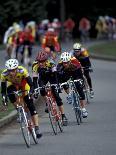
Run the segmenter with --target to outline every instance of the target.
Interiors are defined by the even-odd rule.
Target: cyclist
[[[13,49],[13,41],[15,33],[15,31],[13,27],[14,26],[10,26],[7,31],[6,31],[4,36],[3,43],[5,44],[6,48],[7,55],[6,58],[7,59],[11,58]]]
[[[89,86],[90,92],[90,97],[93,98],[94,94],[94,92],[92,86],[92,81],[90,76],[90,72],[94,71],[93,70],[91,66],[91,63],[87,49],[82,47],[83,46],[79,43],[74,43],[73,47],[73,51],[71,51],[71,53],[74,57],[78,59],[81,64],[83,68],[84,74],[87,80]]]
[[[33,75],[33,82],[34,88],[37,88],[39,83],[39,86],[42,87],[42,86],[47,84],[49,82],[51,84],[57,84],[58,82],[57,83],[57,78],[56,67],[54,62],[50,60],[48,60],[48,55],[44,52],[46,51],[39,51],[38,55],[35,62],[34,62],[32,67]],[[67,119],[65,115],[64,110],[63,103],[59,95],[59,94],[54,87],[52,87],[52,91],[55,98],[60,112],[61,112],[62,116],[63,125],[67,125]],[[41,89],[40,92],[43,97],[44,95],[45,101],[46,103],[45,93],[45,89]],[[48,112],[46,108],[45,111],[46,112]]]
[[[56,58],[56,56],[53,51],[51,51],[49,47],[45,47],[44,50],[47,55],[48,53],[48,59],[52,59],[55,60]]]
[[[34,38],[31,33],[31,29],[27,27],[22,31],[23,32],[18,33],[16,40],[16,44],[19,46],[17,46],[18,48],[16,52],[16,58],[18,58],[18,52],[20,52],[21,58],[21,62],[23,65],[24,61],[24,53],[26,46],[28,50],[28,65],[31,66],[31,60],[32,54],[32,50],[34,43]]]
[[[63,52],[61,55],[60,60],[57,66],[57,70],[59,74],[59,81],[64,82],[68,81],[70,78],[71,76],[74,80],[81,79],[82,82],[83,80],[83,75],[81,65],[79,61],[74,57],[71,57],[71,54],[67,52]],[[88,113],[86,109],[85,108],[86,103],[85,99],[85,95],[83,89],[83,84],[80,84],[83,82],[79,83],[81,82],[76,82],[76,87],[78,92],[80,96],[80,106],[81,104],[83,118],[87,117],[88,115]],[[68,85],[64,85],[64,89],[67,94],[69,95],[68,97],[69,103],[71,99],[69,87]]]
[[[42,48],[49,47],[51,51],[56,52],[60,52],[60,45],[58,41],[58,37],[55,32],[53,28],[48,28],[48,29],[44,36],[42,43]]]
[[[9,98],[11,102],[15,107],[16,109],[16,98],[14,93],[13,95],[13,91],[22,90],[29,90],[29,93],[32,94],[33,92],[33,83],[31,77],[29,75],[28,71],[23,66],[19,66],[19,63],[17,59],[10,59],[6,61],[5,65],[6,69],[5,68],[1,74],[1,93],[3,98],[4,96],[7,101],[7,98],[6,93],[7,93]],[[37,135],[37,136],[39,139],[42,135],[39,130],[38,116],[37,112],[33,103],[33,101],[32,96],[30,99],[29,96],[25,94],[25,96],[23,98],[30,112],[33,122],[35,126],[35,131]]]

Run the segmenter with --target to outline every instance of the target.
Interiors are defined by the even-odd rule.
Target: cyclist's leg
[[[85,76],[87,80],[88,86],[89,84],[90,94],[92,98],[94,94],[94,93],[92,85],[92,81],[89,73],[89,70],[85,70],[84,73]]]
[[[7,87],[7,92],[10,102],[15,106],[13,107],[17,108],[17,103],[16,102],[17,100],[15,94],[12,94],[14,93],[12,92],[17,90],[15,86],[13,85],[11,85]]]
[[[72,103],[72,97],[69,89],[69,85],[68,84],[63,86],[65,93],[66,91],[67,97],[67,103],[70,104]]]
[[[47,101],[46,97],[46,93],[45,88],[42,88],[41,90],[40,88],[40,93],[44,100],[45,104],[45,112],[48,113]],[[45,81],[44,82],[40,76],[38,83],[40,87],[44,86],[45,84],[46,86],[47,80]]]
[[[23,65],[24,61],[24,54],[25,46],[24,42],[21,46],[21,52],[20,50],[21,58],[21,62]]]
[[[27,61],[29,66],[31,66],[31,62],[32,52],[32,43],[28,40],[29,41],[25,41],[25,45],[27,46],[28,54],[27,56],[29,57],[27,57],[28,61]]]
[[[28,65],[31,66],[31,62],[32,52],[32,47],[31,43],[29,43],[28,50],[28,55],[29,61]]]
[[[83,87],[79,84],[81,83],[77,82],[75,84],[80,97],[80,106],[82,110],[82,114],[84,118],[88,116],[88,113],[86,109],[85,108],[86,104],[85,95],[83,89]]]
[[[26,103],[31,115],[31,117],[35,127],[35,131],[37,135],[37,138],[40,138],[42,135],[39,130],[39,120],[37,112],[33,102],[33,100],[34,99],[30,98],[29,97],[27,94],[24,98],[25,103]]]
[[[61,97],[60,97],[58,92],[53,88],[52,87],[52,91],[54,96],[56,100],[57,105],[62,116],[63,125],[65,125],[66,127],[68,119],[67,118],[64,111],[64,107]]]

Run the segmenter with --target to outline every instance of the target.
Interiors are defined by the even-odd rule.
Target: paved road
[[[52,130],[49,123],[48,117],[46,114],[42,116],[40,120],[41,124],[41,130],[44,136],[40,140],[38,145],[34,145],[32,142],[32,147],[29,149],[27,149],[21,136],[21,134],[17,124],[15,122],[5,129],[1,130],[0,135],[0,155],[10,155],[15,154],[19,155],[23,154],[27,155],[38,155],[36,154],[45,155],[66,155],[64,154],[71,155],[86,155],[84,154],[91,155],[116,155],[116,121],[115,117],[116,111],[116,100],[115,95],[116,89],[115,85],[116,73],[116,63],[96,60],[91,60],[94,68],[94,73],[92,73],[93,83],[94,88],[95,92],[95,97],[91,100],[91,104],[87,105],[87,109],[89,113],[88,119],[83,119],[83,122],[80,126],[76,125],[74,114],[71,105],[66,105],[65,94],[62,94],[63,102],[64,100],[65,109],[69,122],[68,126],[64,128],[64,133],[59,133],[57,136],[53,135]]]

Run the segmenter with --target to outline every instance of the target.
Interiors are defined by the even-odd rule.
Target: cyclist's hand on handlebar
[[[88,70],[90,71],[88,72],[93,72],[93,70],[90,66]]]
[[[33,96],[36,100],[38,98],[38,94],[34,94]]]
[[[2,111],[7,111],[8,109],[8,101],[6,95],[2,95]]]

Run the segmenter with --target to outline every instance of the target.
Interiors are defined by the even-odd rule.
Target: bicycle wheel
[[[19,111],[19,117],[21,121],[20,120],[20,125],[22,133],[22,135],[26,144],[26,145],[29,149],[30,145],[30,133],[28,127],[28,123],[27,119],[26,114],[23,108]]]
[[[87,104],[89,104],[90,103],[89,98],[89,94],[88,89],[84,88],[86,89],[84,89],[85,97]]]
[[[73,106],[76,118],[77,123],[79,126],[82,121],[81,111],[80,106],[79,107],[80,102],[76,93],[73,93],[72,98],[73,96]]]
[[[54,109],[53,109],[51,100],[47,101],[49,102],[48,107],[49,117],[52,128],[55,135],[57,135],[57,133],[58,121],[57,122],[55,114],[53,110],[56,110]]]
[[[58,117],[58,121],[57,119],[58,126],[60,130],[60,132],[63,132],[63,126],[61,117],[61,113],[59,111]]]
[[[89,99],[90,93],[89,92],[89,88],[86,78],[84,76],[84,88],[83,89],[85,94],[85,98],[88,105],[90,103]]]
[[[36,145],[37,143],[38,145],[38,139],[35,132],[35,128],[33,126],[31,129],[31,134],[33,139]]]

